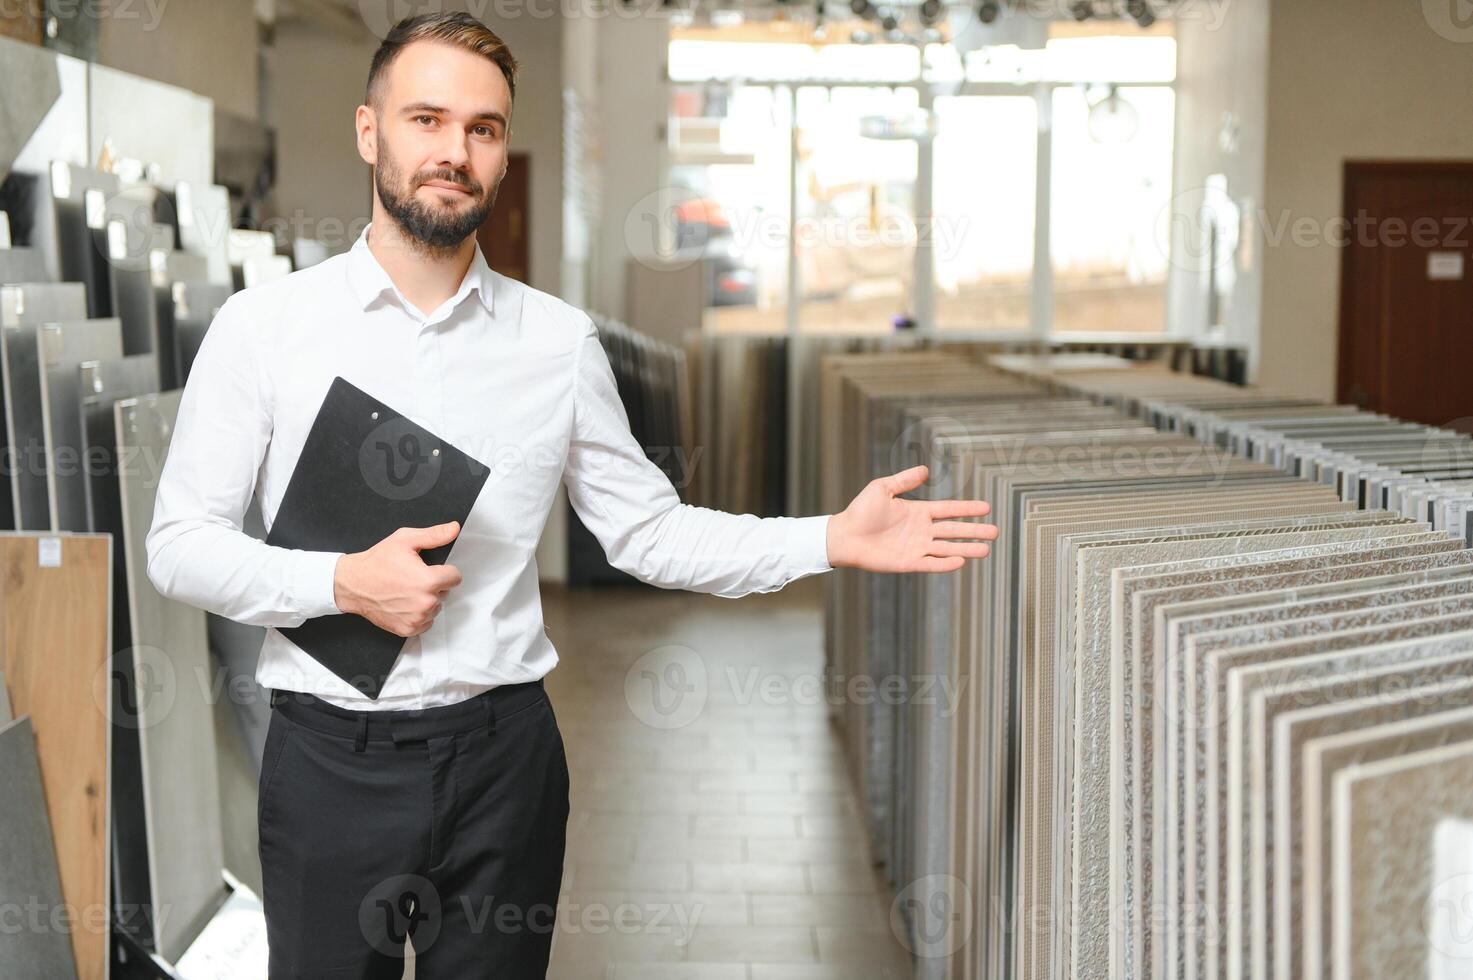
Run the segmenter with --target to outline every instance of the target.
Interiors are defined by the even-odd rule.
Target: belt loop
[[[355,752],[361,752],[365,751],[367,739],[368,722],[369,722],[367,711],[361,711],[358,720],[358,729],[355,741]]]
[[[487,729],[488,735],[495,735],[497,721],[493,705],[491,700],[488,696],[485,700],[487,718]]]

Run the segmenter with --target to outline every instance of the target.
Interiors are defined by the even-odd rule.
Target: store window
[[[1030,326],[1035,237],[1038,119],[1035,99],[1024,96],[954,96],[935,99],[937,134],[934,143],[934,185],[932,235],[935,288],[935,316],[939,330],[1027,330]]]
[[[671,41],[671,182],[684,197],[678,223],[713,256],[706,328],[720,331],[875,333],[910,327],[958,334],[1159,333],[1167,329],[1165,303],[1168,254],[1159,217],[1170,204],[1177,48],[1168,22],[1143,32],[1128,24],[1053,22],[1041,48],[1001,44],[964,53],[945,43],[846,43],[843,31],[799,38],[792,20],[780,26],[749,22],[733,35],[711,27],[676,27]],[[931,220],[917,224],[929,201]]]
[[[1160,240],[1163,212],[1170,204],[1175,94],[1169,87],[1071,86],[1052,90],[1051,235],[1053,331],[1163,332],[1166,328],[1165,297],[1169,257]]]
[[[704,326],[715,331],[782,332],[786,330],[789,209],[789,151],[790,99],[787,91],[770,86],[711,83],[694,86],[676,86],[671,124],[671,169],[674,247],[685,255],[695,251],[702,255],[708,305]]]
[[[796,175],[797,220],[794,225],[800,302],[798,308],[799,329],[808,332],[866,333],[891,331],[909,315],[913,302],[916,239],[914,198],[917,158],[917,143],[903,134],[917,113],[917,92],[915,88],[827,87],[806,86],[797,90]]]

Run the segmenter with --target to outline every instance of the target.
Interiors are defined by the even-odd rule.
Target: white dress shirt
[[[237,621],[271,627],[293,627],[312,617],[337,613],[333,577],[340,553],[271,547],[241,530],[244,512],[256,492],[268,532],[315,416],[334,376],[340,376],[484,463],[492,470],[448,556],[464,580],[447,594],[430,630],[408,640],[378,700],[369,699],[272,628],[267,629],[256,676],[264,687],[308,692],[342,707],[369,709],[410,709],[453,703],[499,685],[533,680],[547,674],[559,659],[543,623],[535,551],[561,480],[573,507],[604,548],[611,564],[650,584],[732,597],[776,590],[801,577],[830,570],[826,545],[827,516],[760,518],[687,505],[631,435],[608,360],[589,316],[574,306],[491,270],[478,250],[456,294],[426,316],[405,299],[367,246],[368,228],[347,253],[231,296],[211,324],[184,387],[146,543],[148,577],[162,594]]]

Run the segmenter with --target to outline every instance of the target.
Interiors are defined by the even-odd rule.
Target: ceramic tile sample
[[[209,685],[198,683],[211,672],[204,611],[160,596],[147,577],[144,542],[154,509],[155,486],[146,466],[124,465],[121,483],[123,523],[134,676],[137,682],[137,725],[142,763],[152,908],[171,910],[168,918],[156,920],[154,934],[160,954],[171,962],[178,958],[227,896],[221,872],[224,864],[217,749]],[[119,459],[163,459],[182,390],[122,400],[114,405]]]
[[[1167,681],[1149,706],[1156,725],[1155,754],[1151,777],[1160,789],[1153,824],[1151,850],[1155,860],[1155,886],[1165,913],[1158,916],[1166,942],[1158,945],[1152,975],[1176,977],[1184,975],[1183,949],[1178,939],[1184,917],[1180,820],[1184,808],[1181,795],[1180,692],[1177,684],[1180,638],[1185,634],[1308,618],[1332,613],[1399,605],[1473,594],[1473,580],[1467,568],[1452,568],[1339,580],[1324,584],[1265,591],[1263,580],[1240,580],[1241,593],[1222,597],[1181,601],[1189,587],[1144,590],[1136,594],[1137,605],[1155,608],[1154,642],[1158,675]]]
[[[0,662],[14,715],[27,717],[36,739],[36,748],[62,893],[69,906],[82,910],[108,907],[110,806],[108,680],[111,539],[107,535],[0,532],[0,566],[6,570],[6,585],[0,592]],[[104,930],[79,928],[71,931],[72,959],[82,980],[101,980],[107,972],[107,936]]]
[[[1270,977],[1278,959],[1287,957],[1289,950],[1279,950],[1273,925],[1278,914],[1278,896],[1270,879],[1280,865],[1287,867],[1292,861],[1287,838],[1275,832],[1280,825],[1279,803],[1289,804],[1272,789],[1290,774],[1280,772],[1281,756],[1275,751],[1274,727],[1287,711],[1311,706],[1326,698],[1333,704],[1343,704],[1342,689],[1334,686],[1342,674],[1338,671],[1329,676],[1256,691],[1248,698],[1248,712],[1239,789],[1247,795],[1246,847],[1229,856],[1246,888],[1241,893],[1240,940],[1256,976]],[[1473,601],[1465,596],[1397,607],[1397,619],[1384,622],[1382,634],[1385,639],[1452,633],[1473,624]],[[1389,701],[1401,693],[1401,678],[1394,675],[1396,686],[1380,689],[1376,694]],[[1347,629],[1368,623],[1369,617],[1361,614],[1343,617]]]
[[[1115,964],[1118,971],[1136,973],[1136,962],[1152,962],[1154,932],[1144,926],[1158,918],[1160,905],[1152,887],[1156,874],[1150,858],[1150,829],[1155,822],[1153,782],[1142,775],[1153,770],[1154,733],[1150,711],[1136,708],[1154,703],[1157,666],[1145,651],[1154,651],[1152,629],[1154,620],[1152,604],[1142,605],[1136,591],[1169,584],[1234,580],[1252,572],[1274,572],[1276,561],[1294,560],[1287,553],[1270,551],[1172,562],[1112,572],[1110,652],[1113,714],[1111,720],[1111,819],[1112,851],[1119,860],[1112,874],[1115,903],[1128,911],[1133,928],[1123,934]],[[1412,533],[1366,540],[1365,546],[1432,544],[1445,548],[1456,546],[1445,535]],[[1415,524],[1387,530],[1387,534],[1410,530]]]
[[[35,429],[28,434],[44,451],[44,456],[37,460],[45,485],[50,528],[56,530],[87,531],[93,529],[87,512],[86,474],[82,415],[81,366],[82,362],[122,357],[122,327],[117,318],[46,323],[35,329],[40,416]]]
[[[872,846],[893,886],[943,873],[978,895],[972,939],[952,956],[918,958],[917,975],[929,980],[1071,980],[1112,975],[1190,980],[1271,976],[1295,940],[1278,926],[1310,850],[1293,830],[1301,748],[1365,713],[1335,711],[1375,683],[1457,684],[1473,624],[1473,447],[1467,436],[1288,395],[1244,389],[1152,368],[1101,368],[1053,358],[1004,361],[1015,378],[969,362],[937,351],[825,357],[819,370],[823,506],[838,510],[863,481],[924,461],[933,475],[917,498],[987,498],[1000,533],[988,559],[934,580],[838,571],[830,579],[824,651],[830,676],[934,677],[957,694],[953,712],[931,704],[842,704],[837,712],[861,793]],[[1279,687],[1316,702],[1325,717],[1300,718]],[[908,913],[911,935],[934,931],[929,912]]]
[[[1251,915],[1267,910],[1252,908],[1249,875],[1253,842],[1249,835],[1255,803],[1263,806],[1264,794],[1255,794],[1246,777],[1250,755],[1263,749],[1262,721],[1284,705],[1302,705],[1369,696],[1380,691],[1450,679],[1468,672],[1473,663],[1473,616],[1462,615],[1395,624],[1376,631],[1323,635],[1301,642],[1276,645],[1281,656],[1271,661],[1227,669],[1226,697],[1213,719],[1226,734],[1226,754],[1218,757],[1218,796],[1209,812],[1209,826],[1217,821],[1207,840],[1209,880],[1216,874],[1218,900],[1227,913],[1226,962],[1229,975],[1243,975],[1263,966],[1268,955],[1266,930],[1255,932]],[[1268,699],[1267,706],[1254,707],[1255,699]]]
[[[1117,702],[1112,763],[1112,838],[1122,850],[1122,871],[1117,900],[1132,911],[1132,921],[1143,924],[1167,921],[1168,892],[1163,869],[1154,866],[1155,835],[1163,824],[1163,813],[1169,806],[1165,792],[1159,798],[1153,790],[1165,769],[1154,755],[1162,745],[1164,732],[1155,728],[1166,687],[1158,683],[1165,663],[1155,661],[1156,606],[1214,583],[1239,583],[1243,574],[1286,570],[1268,562],[1245,566],[1232,557],[1171,563],[1144,569],[1115,570],[1112,586],[1112,660],[1117,661],[1114,679],[1124,693]],[[1135,939],[1145,939],[1140,955],[1151,963],[1158,955],[1150,930],[1140,929]],[[1427,537],[1412,535],[1394,539],[1377,539],[1381,545]],[[1126,687],[1121,675],[1134,673],[1134,687]],[[1438,535],[1432,536],[1445,549],[1452,543]],[[1448,609],[1458,608],[1458,599],[1450,599]],[[1133,714],[1126,709],[1136,705],[1143,706]],[[1365,621],[1376,622],[1374,614]]]
[[[1364,550],[1364,538],[1379,533],[1375,525],[1309,530],[1316,524],[1296,533],[1273,528],[1230,531],[1196,538],[1183,534],[1174,541],[1164,534],[1146,545],[1098,545],[1079,549],[1075,569],[1075,646],[1073,798],[1071,852],[1071,906],[1076,917],[1072,922],[1070,967],[1076,977],[1098,976],[1110,972],[1111,938],[1126,935],[1128,922],[1111,922],[1111,909],[1125,910],[1112,902],[1111,872],[1118,869],[1119,853],[1110,848],[1112,672],[1109,651],[1113,635],[1109,614],[1112,569],[1173,560],[1300,547],[1298,554],[1283,553],[1282,559]]]
[[[1180,817],[1168,823],[1168,834],[1183,842],[1172,850],[1183,858],[1176,867],[1168,866],[1178,877],[1178,886],[1166,890],[1175,902],[1168,904],[1168,942],[1175,943],[1181,975],[1207,975],[1208,965],[1216,969],[1220,944],[1225,938],[1226,925],[1222,905],[1205,899],[1206,771],[1206,739],[1211,733],[1205,720],[1206,700],[1201,691],[1197,668],[1199,635],[1187,635],[1177,656],[1168,658],[1168,744],[1175,740],[1176,750],[1168,752],[1168,764],[1176,767],[1178,785],[1167,787],[1166,800],[1180,799]],[[1210,583],[1167,591],[1182,600],[1226,602],[1243,599],[1241,594],[1281,589],[1342,588],[1348,580],[1411,574],[1422,576],[1440,565],[1459,571],[1468,571],[1468,552],[1455,551],[1382,560],[1362,561],[1347,565],[1327,565],[1321,560],[1305,563],[1300,569],[1234,582]],[[1206,637],[1204,649],[1230,642],[1237,634],[1225,630],[1221,636]],[[1174,962],[1168,957],[1168,974]]]
[[[1015,820],[1019,911],[1012,917],[1035,927],[1025,927],[1019,968],[1025,976],[1033,969],[1048,970],[1060,950],[1040,948],[1068,933],[1069,908],[1058,898],[1068,892],[1054,883],[1052,869],[1060,866],[1050,844],[1060,821],[1046,801],[1061,797],[1054,787],[1067,769],[1054,758],[1055,730],[1067,734],[1066,724],[1055,725],[1055,677],[1069,678],[1071,668],[1056,671],[1052,659],[1027,656],[1026,627],[1027,609],[1019,606],[1020,595],[1010,583],[1027,581],[1025,570],[1014,565],[1010,574],[990,576],[988,566],[1009,567],[1008,539],[1024,536],[1015,524],[1005,530],[996,562],[983,563],[977,574],[981,582],[979,603],[995,611],[990,615],[992,648],[1018,651],[1007,659],[1018,667],[1017,730],[1020,734],[1023,761],[1020,772],[1009,784],[1023,783],[1030,796],[1023,796]],[[1162,481],[1127,479],[1129,467],[1115,480],[1092,485],[1086,481],[1041,483],[1000,473],[982,496],[1006,502],[1014,518],[1045,491],[1074,499],[1091,489],[1096,495],[1160,492]],[[1170,451],[1184,450],[1173,465],[1180,468],[1172,489],[1180,494],[1199,482],[1209,462],[1193,451],[1174,445]],[[1207,482],[1222,491],[1224,478],[1231,485],[1261,483],[1263,470],[1230,466]],[[1010,706],[990,705],[990,717],[1007,716]],[[1149,539],[1154,532],[1141,530],[1134,536]],[[1108,447],[1134,452],[1139,446]],[[1026,561],[1026,552],[1017,553],[1018,565]]]
[[[1473,740],[1344,768],[1335,775],[1332,788],[1333,886],[1330,944],[1332,978],[1457,976],[1448,970],[1466,967],[1456,958],[1467,938],[1465,921],[1447,924],[1446,915],[1466,916],[1468,896],[1465,829],[1473,813]]]
[[[1005,854],[1016,851],[1018,866],[1018,910],[1011,918],[1038,925],[1023,932],[1022,954],[1018,961],[1023,975],[1046,970],[1056,951],[1041,948],[1047,941],[1070,933],[1068,906],[1054,897],[1068,894],[1053,879],[1052,869],[1059,866],[1047,842],[1053,820],[1046,805],[1029,806],[1026,796],[1020,814],[1010,816],[1012,830],[993,849]],[[1054,676],[1070,677],[1072,668],[1056,673],[1051,661],[1031,662],[1024,651],[1006,660],[1011,665],[1021,665],[1017,709],[1001,698],[988,705],[984,716],[1004,722],[1022,739],[1024,760],[1018,775],[1009,776],[1006,785],[1017,785],[1026,773],[1035,796],[1046,793],[1060,769],[1051,760],[1055,743]],[[1017,650],[1020,636],[1018,594],[1010,585],[1020,579],[1013,569],[1007,542],[1022,536],[1015,520],[1003,533],[995,562],[982,563],[977,573],[980,605],[991,610],[989,636],[983,641],[991,649]],[[1007,512],[1017,518],[1022,498],[1052,487],[1074,495],[1090,488],[1087,481],[1063,482],[1044,476],[1026,480],[1004,472],[991,477],[985,498],[1006,502]],[[1117,478],[1100,486],[1113,492],[1127,492],[1133,481]],[[1189,477],[1202,459],[1193,459],[1190,450],[1178,463]],[[992,682],[994,688],[1011,692],[1014,684],[1003,677]],[[1262,473],[1251,469],[1234,471],[1242,479],[1258,479]],[[1160,483],[1147,480],[1135,484],[1141,489],[1154,489]],[[1011,569],[1008,575],[990,574],[990,567]],[[1003,746],[1005,736],[998,734],[987,744]],[[989,889],[1004,888],[988,877]],[[1139,532],[1137,537],[1150,538],[1153,532]],[[1003,864],[1006,859],[998,856],[993,864]]]
[[[1300,765],[1280,767],[1274,805],[1280,853],[1276,866],[1275,976],[1322,977],[1325,969],[1324,942],[1328,935],[1327,898],[1330,893],[1330,835],[1323,831],[1328,827],[1330,778],[1343,767],[1473,738],[1473,679],[1466,679],[1282,714],[1275,724],[1275,752],[1283,764],[1298,756]],[[1314,901],[1309,901],[1305,890],[1314,881]]]
[[[79,320],[87,316],[87,292],[80,282],[0,286],[0,383],[3,387],[5,414],[5,447],[10,454],[35,453],[39,458],[41,449],[34,436],[42,425],[35,329],[46,322]],[[13,513],[13,522],[7,526],[19,529],[50,530],[43,465],[11,466],[5,488]]]
[[[37,761],[35,740],[29,717],[23,717],[0,728],[0,784],[6,788],[0,795],[0,882],[4,883],[7,901],[35,902],[47,916],[64,902],[48,814]],[[13,925],[0,931],[0,959],[7,980],[76,980],[77,973],[71,945],[66,932],[49,928],[17,928]]]
[[[1118,532],[1136,528],[1150,528],[1141,537],[1154,535],[1164,517],[1174,524],[1193,514],[1184,503],[1163,510],[1164,502],[1130,505],[1128,510],[1103,509],[1097,504],[1088,514],[1093,520],[1030,518],[1029,525],[1035,533],[1020,569],[1020,579],[1028,583],[1021,658],[1038,665],[1025,679],[1036,676],[1045,683],[1034,682],[1032,697],[1024,697],[1022,710],[1043,721],[1053,717],[1054,677],[1068,676],[1043,667],[1054,660],[1057,562],[1057,543],[1062,534],[1079,543],[1108,529]],[[1023,748],[1025,756],[1039,761],[1026,767],[1030,778],[1028,789],[1033,795],[1022,800],[1022,814],[1055,824],[1037,834],[1042,846],[1058,851],[1063,845],[1061,822],[1057,820],[1053,801],[1064,798],[1061,791],[1048,783],[1052,772],[1055,783],[1070,770],[1063,760],[1043,758],[1043,748],[1051,745],[1052,739],[1039,739],[1041,724],[1025,725],[1025,731],[1037,739]],[[1289,496],[1283,489],[1234,493],[1213,488],[1200,491],[1197,517],[1214,522],[1237,505],[1253,505],[1254,512],[1279,516],[1315,513],[1326,506],[1318,488],[1298,488],[1300,503],[1284,507],[1270,506]],[[1032,873],[1040,879],[1048,878],[1047,867],[1034,867]],[[1046,895],[1036,900],[1038,907],[1048,907],[1052,896]],[[1326,510],[1341,510],[1344,506],[1333,502]],[[1142,505],[1148,516],[1135,516]],[[1122,516],[1103,517],[1105,513]]]

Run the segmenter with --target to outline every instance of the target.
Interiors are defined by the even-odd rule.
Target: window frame
[[[1181,338],[1183,332],[1171,319],[1169,280],[1161,286],[1166,317],[1161,332],[1077,331],[1057,334],[1052,330],[1054,303],[1052,245],[1052,125],[1054,91],[1087,84],[1112,86],[1124,95],[1135,89],[1169,89],[1180,106],[1177,80],[1119,80],[1103,77],[1084,83],[1078,80],[960,81],[947,85],[946,97],[991,96],[1032,97],[1037,115],[1033,266],[1030,281],[1029,321],[1025,329],[982,329],[939,327],[935,317],[937,288],[932,246],[917,243],[910,312],[916,322],[912,334],[930,341],[1048,341],[1064,338],[1096,343],[1161,341]],[[909,80],[878,80],[835,78],[768,78],[759,75],[708,79],[723,84],[769,86],[777,96],[788,100],[788,217],[787,284],[784,319],[787,336],[882,337],[894,331],[804,331],[801,324],[802,284],[797,259],[797,89],[812,87],[854,87],[916,90],[919,109],[930,113],[937,93],[922,69],[921,77]],[[918,141],[915,206],[917,224],[934,213],[934,162],[933,143]],[[667,60],[666,81],[673,86],[690,86],[704,83],[669,77]],[[1175,150],[1177,118],[1173,118],[1172,146]],[[1168,200],[1175,192],[1174,166]],[[703,322],[703,332],[720,333]]]

